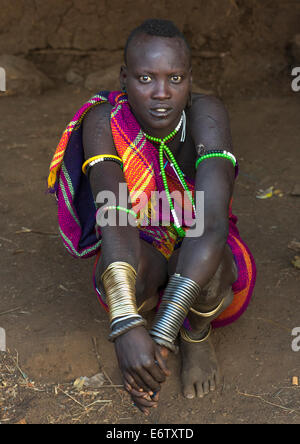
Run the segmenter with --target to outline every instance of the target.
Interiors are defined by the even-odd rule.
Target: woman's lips
[[[168,117],[171,113],[172,112],[172,108],[168,108],[161,106],[163,107],[155,108],[151,108],[149,111],[150,115],[157,118],[164,118]]]

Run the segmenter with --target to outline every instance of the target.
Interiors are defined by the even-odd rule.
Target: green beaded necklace
[[[195,214],[195,204],[192,195],[184,178],[184,175],[175,159],[173,154],[166,144],[169,140],[173,138],[178,132],[184,120],[184,114],[183,114],[176,128],[168,135],[163,139],[151,136],[143,132],[144,136],[149,140],[160,144],[159,149],[159,160],[161,173],[164,187],[171,211],[174,220],[174,224],[172,224],[177,233],[181,237],[185,237],[185,230],[181,227],[173,204],[168,186],[166,174],[164,168],[164,162],[163,158],[164,154],[170,158],[171,162],[170,164],[175,172],[181,184],[187,193],[192,205]]]

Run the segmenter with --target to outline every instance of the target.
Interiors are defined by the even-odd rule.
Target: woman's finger
[[[132,397],[133,396],[138,398],[142,398],[149,399],[151,400],[151,396],[147,393],[143,391],[142,392],[136,391],[136,390],[132,388],[129,393],[130,393]]]
[[[129,392],[133,389],[138,392],[142,392],[147,393],[147,391],[144,391],[140,384],[138,385],[134,378],[128,373],[126,372],[123,376],[123,380],[125,389]]]
[[[148,408],[157,407],[158,403],[152,400],[148,394],[149,398],[147,399],[146,399],[142,397],[138,397],[132,396],[132,398],[136,406],[146,407]]]
[[[159,350],[161,355],[164,360],[166,360],[167,359],[169,354],[169,350],[165,347],[163,346],[159,346]]]
[[[132,377],[133,377],[138,387],[143,389],[143,391],[149,393],[151,396],[153,393],[153,391],[161,389],[160,388],[159,384],[157,387],[157,383],[154,382],[155,386],[156,387],[151,387],[152,379],[146,370],[142,370],[139,374],[135,373],[132,373]],[[150,384],[149,386],[149,382],[150,380]]]
[[[151,398],[152,398],[153,401],[158,402],[159,398],[159,393],[161,392],[154,392],[154,393]]]
[[[157,346],[155,353],[155,355],[156,361],[161,370],[166,376],[170,376],[171,373],[166,364],[165,360],[162,355],[160,350]]]

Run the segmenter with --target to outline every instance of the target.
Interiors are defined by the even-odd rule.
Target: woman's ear
[[[189,75],[190,73],[190,91],[192,91],[193,76],[192,73],[192,66],[190,69]]]
[[[126,92],[126,88],[127,74],[127,67],[124,65],[122,65],[120,69],[120,74],[119,78],[120,82],[120,85],[123,92]]]
[[[192,108],[191,107],[193,103],[193,92],[192,94],[193,88],[193,82],[192,67],[190,70],[190,89],[188,103],[188,108]]]
[[[187,105],[189,109],[192,105],[192,85],[193,81],[192,72],[192,68],[190,68],[190,73],[189,71],[190,77],[189,82],[190,86],[189,91],[189,96]]]

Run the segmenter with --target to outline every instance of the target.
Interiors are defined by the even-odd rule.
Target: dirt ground
[[[257,282],[252,300],[246,313],[234,324],[214,331],[213,337],[223,374],[223,382],[217,391],[202,400],[185,400],[181,394],[179,379],[180,366],[179,357],[171,356],[168,364],[173,373],[163,388],[159,407],[146,417],[133,407],[128,396],[120,387],[121,381],[112,344],[107,341],[108,321],[95,296],[91,280],[93,260],[74,260],[64,248],[57,233],[56,204],[54,198],[46,194],[46,179],[50,160],[61,133],[77,109],[91,94],[85,90],[68,86],[49,91],[40,97],[0,97],[0,165],[0,280],[0,326],[6,330],[8,353],[0,353],[0,423],[71,423],[148,424],[267,423],[300,424],[300,386],[292,386],[292,376],[300,376],[300,353],[292,350],[292,329],[300,326],[299,293],[300,271],[291,264],[296,252],[287,247],[292,240],[300,240],[299,227],[300,197],[291,195],[294,186],[299,183],[300,95],[286,88],[286,92],[265,96],[260,93],[225,101],[230,113],[235,150],[240,164],[240,174],[235,188],[234,213],[238,215],[240,232],[254,254],[258,271]],[[80,391],[73,388],[73,381],[82,376],[90,377],[100,372],[105,375],[105,384],[98,389],[85,388]],[[270,187],[281,190],[281,194],[265,199],[257,199],[258,190]]]

